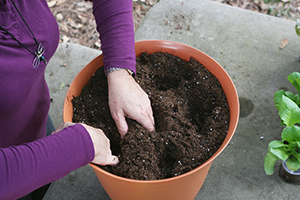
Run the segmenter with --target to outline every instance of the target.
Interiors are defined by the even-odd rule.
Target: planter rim
[[[140,180],[125,178],[108,172],[102,169],[95,164],[91,163],[89,164],[94,170],[98,170],[102,173],[119,180],[124,181],[128,181],[134,183],[142,183],[153,184],[165,182],[182,178],[194,173],[200,169],[205,167],[211,164],[214,159],[222,152],[231,140],[237,127],[239,116],[239,103],[238,94],[236,88],[227,72],[223,68],[221,65],[212,58],[203,52],[195,48],[181,43],[165,40],[143,40],[135,42],[135,46],[136,50],[141,50],[148,45],[153,46],[154,43],[157,47],[157,51],[154,52],[166,52],[165,49],[167,49],[174,55],[182,50],[186,52],[187,56],[183,57],[179,56],[184,60],[188,61],[190,57],[194,56],[188,56],[189,52],[197,52],[197,54],[202,54],[202,56],[209,58],[214,64],[219,66],[220,73],[223,73],[224,76],[226,76],[232,90],[234,98],[232,97],[236,105],[234,109],[236,114],[232,116],[231,107],[230,110],[230,122],[228,131],[226,137],[223,142],[219,149],[207,160],[202,164],[194,169],[178,176],[164,179],[154,180]],[[73,98],[74,94],[70,94],[69,92],[77,77],[76,76],[71,84],[67,94],[65,100],[63,111],[63,118],[64,122],[70,121],[66,119],[65,113],[66,111],[65,106],[68,101]],[[96,62],[102,59],[103,55],[100,55],[90,62],[91,63]],[[232,134],[227,139],[230,128],[232,133]],[[79,72],[79,74],[86,69],[84,68]],[[232,125],[231,121],[235,121],[236,123]],[[205,67],[207,67],[203,63],[199,62]],[[137,54],[138,57],[141,54]],[[226,94],[227,102],[228,98]],[[225,142],[226,138],[228,142]]]
[[[290,170],[287,166],[286,162],[288,162],[286,160],[282,160],[282,165],[283,167],[286,171],[287,172],[292,175],[300,175],[300,167],[299,165],[299,169],[295,171]]]

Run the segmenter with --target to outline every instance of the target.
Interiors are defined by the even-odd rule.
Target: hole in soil
[[[156,81],[157,88],[158,90],[165,91],[172,88],[175,89],[173,88],[178,88],[178,86],[181,81],[182,80],[172,77],[167,77],[169,76],[165,77],[155,76],[153,80],[154,80],[155,83]]]
[[[176,105],[174,105],[173,110],[174,112],[178,112],[178,106]]]
[[[166,122],[167,124],[165,114],[162,107],[163,106],[155,105],[152,104],[153,116],[155,116],[155,128],[157,132],[163,131],[165,127]]]

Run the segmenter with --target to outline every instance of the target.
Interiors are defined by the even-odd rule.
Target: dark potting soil
[[[154,180],[167,178],[177,176],[187,172],[199,166],[207,160],[218,150],[225,138],[228,131],[230,115],[226,97],[217,78],[193,58],[188,62],[170,54],[166,53],[157,53],[151,54],[143,53],[141,57],[137,58],[137,73],[135,79],[149,96],[152,106],[155,122],[155,132],[150,132],[146,130],[139,124],[136,121],[128,119],[129,130],[125,137],[121,139],[114,122],[111,117],[108,105],[108,100],[107,79],[101,67],[91,78],[87,85],[84,87],[80,96],[76,97],[72,101],[74,108],[73,122],[80,122],[85,123],[94,127],[101,128],[110,140],[113,154],[119,156],[120,163],[116,167],[106,166],[100,168],[109,172],[122,177],[140,180]]]

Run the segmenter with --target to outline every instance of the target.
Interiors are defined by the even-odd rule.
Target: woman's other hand
[[[93,143],[94,147],[95,156],[92,162],[96,164],[103,165],[110,165],[114,166],[114,165],[118,164],[119,161],[117,156],[112,155],[112,153],[110,147],[110,142],[109,140],[101,129],[97,129],[92,127],[85,124],[81,124],[87,131],[89,134]],[[75,123],[70,122],[66,122],[66,123],[60,125],[53,133],[55,133],[75,124]]]

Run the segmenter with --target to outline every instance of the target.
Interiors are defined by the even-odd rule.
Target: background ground
[[[101,43],[99,39],[99,35],[96,29],[95,21],[92,12],[92,3],[81,0],[75,0],[71,1],[63,0],[47,0],[48,4],[58,23],[60,31],[61,42],[72,42],[96,49],[100,49]],[[300,12],[300,0],[211,0],[221,3],[227,4],[233,6],[251,10],[257,12],[289,20],[295,20],[300,17],[299,10]],[[159,0],[133,0],[133,14],[135,31],[137,29],[146,14]]]

